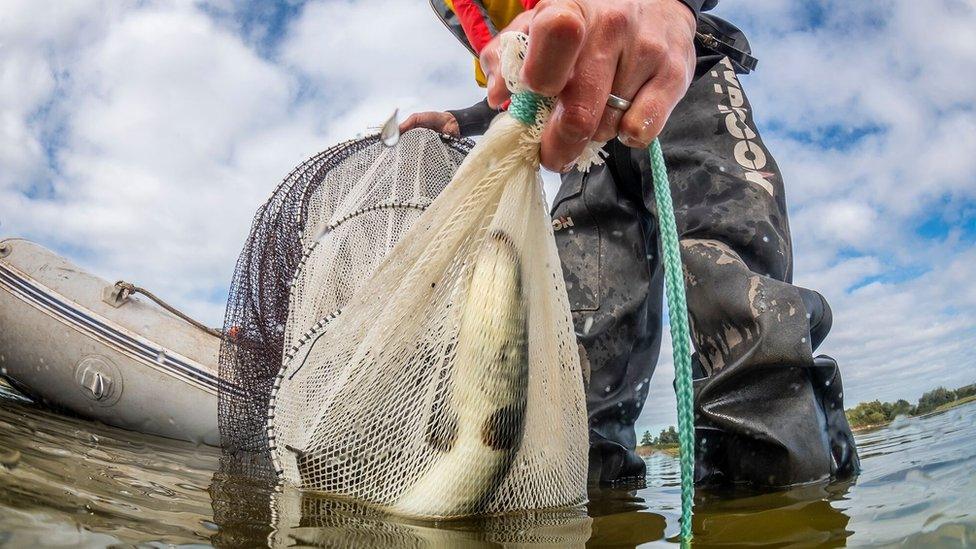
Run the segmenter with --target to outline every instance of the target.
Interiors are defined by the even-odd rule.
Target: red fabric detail
[[[537,5],[540,0],[521,0],[521,2],[525,9],[528,10],[532,9]]]
[[[482,11],[481,7],[476,4],[476,0],[454,0],[454,11],[458,18],[472,48],[479,54],[486,45],[490,42],[493,37],[490,31],[489,23]]]

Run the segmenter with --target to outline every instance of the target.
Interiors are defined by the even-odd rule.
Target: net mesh
[[[355,549],[367,547],[402,548],[462,547],[467,548],[498,547],[540,547],[583,548],[591,535],[593,521],[582,509],[566,509],[512,513],[453,521],[447,529],[431,521],[402,520],[354,501],[327,497],[311,492],[301,492],[286,487],[273,494],[272,502],[274,530],[268,538],[272,547],[293,546],[296,540],[301,540],[301,545],[337,549]]]
[[[276,474],[291,485],[356,500],[400,514],[430,519],[567,507],[585,502],[587,437],[582,375],[569,306],[538,170],[541,129],[550,104],[543,98],[533,98],[518,110],[521,116],[500,115],[474,151],[442,140],[430,132],[408,132],[392,150],[369,140],[348,143],[315,157],[290,176],[259,213],[237,268],[225,327],[228,335],[221,359],[229,380],[244,388],[243,398],[221,398],[221,425],[227,447],[268,451]],[[510,35],[509,75],[515,75],[525,51],[526,36]]]
[[[500,115],[436,200],[428,207],[382,261],[361,266],[364,243],[374,231],[397,231],[391,219],[370,220],[363,213],[363,236],[338,239],[331,248],[314,249],[321,271],[297,277],[288,332],[292,342],[272,391],[268,425],[272,461],[283,479],[302,488],[350,497],[403,515],[444,518],[576,505],[585,500],[587,438],[582,375],[568,301],[538,171],[539,140],[549,104],[541,100],[542,117],[529,126],[508,114]],[[339,314],[319,315],[331,307],[316,307],[307,315],[303,303],[329,299],[340,285],[335,264],[349,262],[354,272],[374,271],[370,279],[344,295],[352,295]],[[524,34],[515,45],[524,53]]]
[[[394,147],[384,146],[376,136],[344,142],[311,157],[287,176],[257,213],[235,270],[228,299],[220,357],[220,374],[235,391],[225,390],[219,393],[219,422],[223,447],[230,453],[267,451],[268,401],[272,385],[295,334],[301,334],[320,319],[336,312],[381,260],[418,215],[445,186],[473,144],[469,141],[452,139],[427,130],[415,130],[404,134]],[[311,280],[329,280],[329,284],[308,285]]]

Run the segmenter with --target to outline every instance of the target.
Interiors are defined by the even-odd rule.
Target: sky
[[[184,1],[2,0],[0,10],[0,235],[26,237],[47,246],[108,280],[125,279],[147,288],[212,325],[220,325],[232,270],[255,211],[291,168],[318,151],[376,127],[397,107],[401,113],[467,106],[484,96],[473,82],[470,56],[436,20],[425,1],[377,0],[247,2],[239,0]],[[970,69],[976,65],[976,5],[970,0],[885,0],[876,2],[751,0],[723,0],[715,11],[747,32],[760,69],[741,79],[765,142],[784,173],[794,241],[796,283],[823,292],[834,310],[834,329],[820,350],[839,359],[848,407],[863,400],[911,400],[939,385],[953,387],[976,381],[976,288],[976,98]],[[674,422],[673,371],[667,340],[638,429],[655,431]]]

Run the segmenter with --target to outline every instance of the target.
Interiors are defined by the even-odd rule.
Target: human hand
[[[459,125],[455,117],[450,112],[443,112],[432,111],[426,112],[414,113],[400,124],[399,129],[401,134],[415,128],[426,128],[444,134],[450,135],[456,138],[460,137],[460,130]]]
[[[535,92],[558,99],[552,115],[543,131],[541,146],[541,163],[553,171],[568,171],[589,141],[606,141],[617,135],[626,146],[645,147],[659,134],[672,110],[687,90],[694,72],[695,60],[694,38],[696,23],[693,12],[678,0],[542,0],[534,9],[523,12],[504,30],[527,33],[531,39],[521,74],[521,81]],[[499,43],[497,36],[481,52],[481,65],[488,77],[488,102],[495,109],[510,96],[500,72]],[[610,93],[633,103],[626,111],[606,106]]]

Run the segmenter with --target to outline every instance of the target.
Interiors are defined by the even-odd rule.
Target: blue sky
[[[147,286],[212,323],[219,324],[228,280],[254,211],[283,176],[307,156],[379,124],[396,106],[403,112],[463,106],[482,97],[471,76],[471,60],[432,16],[425,1],[392,0],[304,2],[65,0],[47,12],[31,1],[7,1],[0,21],[0,235],[26,236],[57,250],[108,279],[126,278]],[[760,61],[758,72],[741,78],[763,137],[785,175],[796,257],[796,282],[826,294],[835,312],[834,330],[822,349],[841,361],[849,405],[866,399],[916,398],[926,388],[976,381],[972,349],[976,344],[976,250],[976,98],[966,69],[976,65],[976,7],[962,0],[851,2],[722,1],[716,12],[744,28]],[[673,422],[670,355],[664,353],[640,426],[655,429]]]

